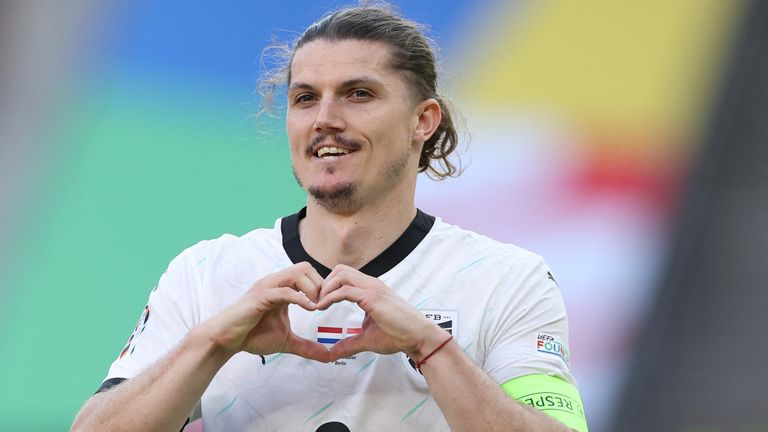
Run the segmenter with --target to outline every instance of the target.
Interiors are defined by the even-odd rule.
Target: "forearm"
[[[443,413],[453,431],[503,431],[507,432],[526,431],[568,431],[568,428],[556,420],[532,408],[520,404],[507,394],[483,371],[475,365],[456,343],[450,342],[433,355],[421,367],[421,371],[427,381],[431,394]],[[426,356],[447,337],[443,330],[438,330],[429,336],[422,351]]]
[[[204,331],[198,328],[191,331],[174,350],[138,376],[125,382],[106,392],[95,395],[88,401],[78,414],[72,427],[73,431],[109,430],[114,431],[179,431],[191,411],[217,372],[226,362],[232,354],[216,348]]]

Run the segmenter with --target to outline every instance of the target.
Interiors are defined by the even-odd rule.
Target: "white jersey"
[[[461,229],[420,212],[403,235],[388,249],[360,270],[378,278],[408,302],[453,335],[464,352],[498,384],[528,374],[553,375],[575,384],[568,367],[568,327],[564,305],[558,288],[542,259],[531,252]],[[402,353],[386,355],[365,352],[326,365],[289,354],[275,354],[264,357],[239,352],[219,371],[201,398],[204,431],[378,431],[383,430],[446,431],[450,428],[429,392],[426,381]],[[258,229],[240,237],[226,235],[214,240],[200,242],[175,258],[151,294],[148,305],[124,351],[111,367],[106,379],[134,377],[173,348],[189,330],[238,300],[256,280],[306,259],[325,277],[329,271],[306,254],[298,238],[298,222],[303,212],[278,220],[273,229]],[[293,331],[299,336],[329,344],[359,331],[364,314],[354,303],[344,301],[324,311],[310,312],[290,304],[289,315]]]

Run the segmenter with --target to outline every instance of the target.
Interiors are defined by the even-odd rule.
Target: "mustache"
[[[307,146],[306,151],[307,155],[312,155],[317,147],[318,146],[324,143],[332,144],[336,146],[352,150],[359,150],[362,146],[362,144],[356,140],[344,136],[340,134],[334,134],[332,135],[319,135],[313,138]]]

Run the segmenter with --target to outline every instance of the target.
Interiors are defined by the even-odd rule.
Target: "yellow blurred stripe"
[[[471,44],[474,53],[459,88],[461,98],[492,110],[525,108],[554,112],[583,124],[604,125],[675,136],[686,136],[696,128],[710,102],[711,92],[719,77],[720,67],[746,3],[740,0],[659,0],[625,1],[586,0],[572,1],[537,1],[533,0],[520,17],[494,18],[493,23],[508,23],[505,28],[478,33],[478,39]]]

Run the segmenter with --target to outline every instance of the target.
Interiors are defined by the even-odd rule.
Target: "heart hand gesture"
[[[334,344],[330,351],[330,361],[367,351],[386,354],[402,352],[415,359],[421,358],[426,344],[432,345],[436,339],[444,338],[445,332],[406,302],[380,280],[364,274],[350,266],[338,265],[325,280],[320,291],[317,309],[324,310],[333,304],[345,300],[357,303],[365,313],[361,333],[344,339]]]
[[[316,310],[316,302],[323,279],[310,264],[303,262],[269,275],[255,283],[238,301],[209,320],[206,325],[212,338],[218,347],[233,354],[240,351],[244,351],[254,354],[264,355],[280,352],[295,354],[306,358],[324,362],[330,361],[328,348],[321,344],[298,336],[291,330],[288,314],[288,304],[295,304],[309,311]]]

